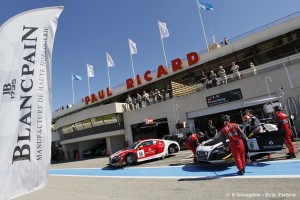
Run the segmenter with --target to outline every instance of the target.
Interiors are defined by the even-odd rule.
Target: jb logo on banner
[[[0,27],[0,153],[0,199],[10,199],[41,188],[46,185],[48,178],[48,170],[50,165],[51,147],[51,92],[52,84],[51,80],[52,50],[58,19],[64,7],[50,7],[46,8],[37,9],[22,13],[10,19]]]

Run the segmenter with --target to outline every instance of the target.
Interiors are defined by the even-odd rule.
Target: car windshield
[[[127,149],[130,150],[128,149],[133,149],[140,143],[138,142],[134,142],[134,143],[130,145]]]

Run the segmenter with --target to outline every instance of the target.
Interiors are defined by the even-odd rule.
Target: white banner
[[[64,7],[49,7],[28,11],[15,16],[9,20],[0,27],[0,153],[0,199],[10,199],[41,188],[45,186],[48,181],[51,152],[51,144],[52,94],[51,95],[52,85],[51,69],[52,67],[52,50],[58,19]]]
[[[111,67],[115,66],[114,62],[109,53],[106,53],[107,65],[107,67]]]
[[[169,31],[168,31],[166,23],[158,21],[159,28],[160,32],[161,38],[165,38],[169,37]]]
[[[93,66],[89,64],[87,64],[87,73],[88,77],[94,77],[94,73]]]
[[[130,52],[132,54],[137,54],[137,48],[135,43],[130,39],[128,39]]]

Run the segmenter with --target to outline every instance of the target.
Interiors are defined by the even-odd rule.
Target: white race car
[[[273,153],[279,152],[283,149],[284,138],[285,132],[277,130],[276,125],[270,124],[265,124],[261,123],[262,132],[255,134],[251,133],[246,137],[248,137],[247,144],[249,152],[250,158],[257,158]],[[198,163],[205,162],[211,163],[220,162],[224,162],[233,161],[233,159],[230,151],[226,151],[224,147],[221,139],[219,135],[214,138],[206,141],[199,145],[196,150],[197,160]],[[226,141],[229,143],[229,140]]]

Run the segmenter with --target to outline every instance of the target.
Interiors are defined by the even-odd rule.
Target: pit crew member
[[[288,158],[296,158],[294,146],[291,140],[292,131],[291,130],[289,126],[288,120],[288,116],[283,112],[281,107],[279,106],[274,106],[274,110],[275,114],[273,118],[273,119],[277,124],[278,130],[285,131],[285,143],[288,148],[289,151],[287,159]]]
[[[198,134],[194,133],[190,134],[187,134],[186,137],[186,145],[187,149],[191,150],[193,152],[194,156],[193,160],[195,164],[197,161],[196,154],[196,150],[199,144],[199,138]]]
[[[227,114],[222,117],[223,124],[224,122],[224,126],[221,130],[221,136],[224,147],[229,151],[229,148],[227,144],[226,139],[229,139],[229,145],[234,159],[237,167],[239,171],[236,173],[239,175],[243,175],[245,172],[246,163],[245,160],[245,152],[243,140],[247,140],[247,138],[239,127],[238,124],[230,122],[230,118]]]

